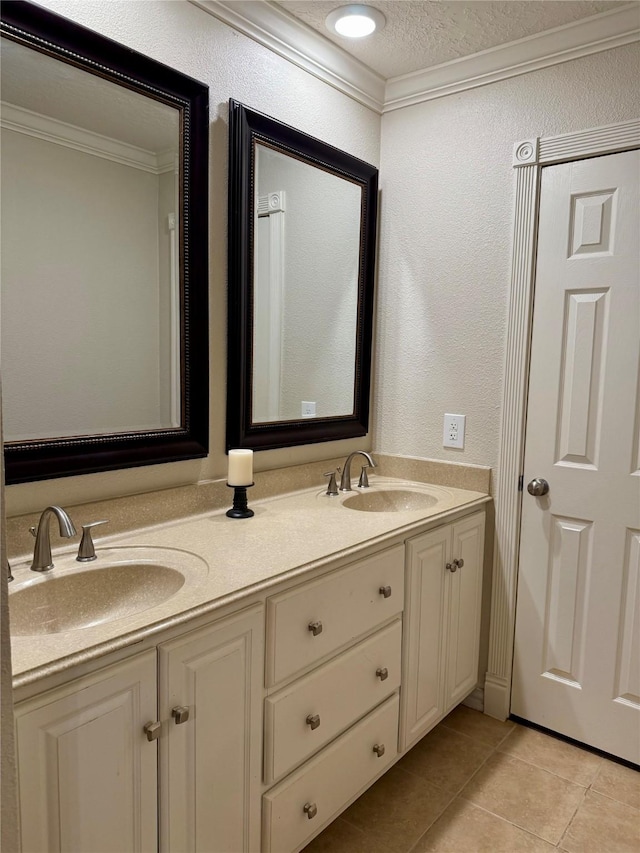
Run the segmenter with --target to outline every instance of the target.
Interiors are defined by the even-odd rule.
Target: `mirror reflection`
[[[354,182],[258,142],[255,149],[256,195],[254,278],[253,369],[253,398],[252,419],[253,423],[298,420],[302,418],[346,416],[353,413],[358,299],[358,286],[362,187]]]
[[[85,435],[96,435],[179,427],[182,422],[179,245],[179,186],[180,110],[8,39],[3,38],[1,108],[2,219],[1,316],[4,433],[7,442]]]
[[[375,167],[323,141],[232,100],[229,104],[229,317],[227,407],[227,448],[270,449],[367,435],[369,415],[377,217],[378,172]]]

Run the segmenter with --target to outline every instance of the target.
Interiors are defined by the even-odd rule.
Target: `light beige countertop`
[[[164,602],[134,614],[59,633],[38,633],[28,636],[12,636],[12,657],[14,685],[21,686],[157,635],[163,631],[232,604],[287,581],[316,573],[335,560],[349,561],[368,548],[402,540],[437,520],[445,521],[463,508],[481,507],[490,499],[485,492],[412,482],[411,489],[437,495],[438,503],[431,508],[388,512],[365,512],[348,509],[341,504],[355,492],[328,498],[318,487],[252,502],[249,489],[249,504],[256,514],[251,519],[229,519],[222,509],[111,537],[100,536],[105,527],[96,529],[96,561],[85,565],[74,561],[78,544],[54,551],[55,568],[45,575],[31,572],[27,561],[12,565],[15,581],[10,584],[10,615],[12,594],[27,585],[45,584],[65,572],[97,571],[107,561],[155,560],[182,567],[186,580],[181,589]],[[370,491],[407,487],[407,480],[372,475]],[[84,601],[73,601],[68,607],[83,608]]]

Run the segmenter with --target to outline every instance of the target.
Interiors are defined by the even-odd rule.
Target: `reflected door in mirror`
[[[253,330],[253,422],[288,421],[306,417],[330,417],[351,415],[354,411],[354,385],[357,321],[359,257],[362,187],[333,173],[260,143],[255,150],[257,211],[255,221],[254,319]]]

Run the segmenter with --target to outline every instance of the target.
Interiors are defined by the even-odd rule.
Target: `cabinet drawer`
[[[292,774],[263,796],[263,853],[289,853],[300,848],[333,818],[342,807],[366,788],[368,784],[392,763],[397,753],[399,700],[397,693],[300,769]]]
[[[265,700],[265,782],[270,783],[284,775],[334,738],[400,686],[402,625],[399,619],[371,637]]]
[[[312,582],[267,599],[267,651],[266,672],[267,686],[271,686],[320,661],[354,639],[399,614],[403,610],[404,587],[404,547],[399,545]]]

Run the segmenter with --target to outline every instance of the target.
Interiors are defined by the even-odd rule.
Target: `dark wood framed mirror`
[[[208,86],[33,4],[15,0],[1,6],[2,70],[3,264],[2,275],[2,362],[5,471],[7,484],[201,457],[208,453]]]
[[[378,175],[376,167],[232,100],[229,106],[229,298],[227,420],[227,446],[261,450],[362,436],[368,432],[370,398]]]

